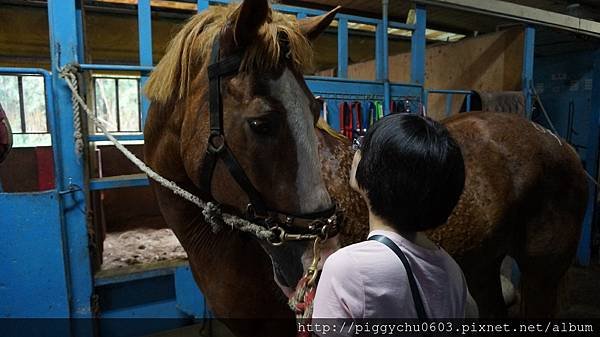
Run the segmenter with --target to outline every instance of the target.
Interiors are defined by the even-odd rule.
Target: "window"
[[[94,77],[95,110],[96,115],[108,124],[108,130],[114,132],[141,132],[140,99],[140,83],[139,78],[131,77]]]
[[[10,122],[14,136],[14,147],[24,147],[47,146],[51,144],[46,113],[45,90],[43,77],[38,75],[0,75],[0,101],[6,113]]]

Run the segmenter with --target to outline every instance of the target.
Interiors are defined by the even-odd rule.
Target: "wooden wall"
[[[474,38],[467,38],[455,43],[441,43],[429,46],[426,51],[426,72],[425,87],[433,89],[453,89],[489,91],[520,90],[523,55],[524,32],[521,27],[511,29]],[[410,52],[390,56],[389,61],[390,81],[395,82],[410,82]],[[348,71],[348,78],[355,79],[375,80],[375,60],[350,65]],[[446,97],[442,95],[430,95],[428,112],[432,117],[439,118],[443,117]],[[464,97],[455,95],[452,112],[457,112]]]
[[[47,12],[45,8],[8,5],[0,4],[0,59],[0,66],[39,67],[49,69],[50,57]],[[138,64],[138,36],[137,17],[132,14],[124,14],[104,13],[96,11],[87,11],[85,20],[86,48],[87,63],[130,64]],[[185,15],[178,19],[160,15],[153,9],[152,25],[153,43],[153,58],[155,65],[160,60],[169,41],[185,22]],[[328,31],[321,35],[313,44],[315,56],[315,70],[332,69],[337,67],[337,36],[335,27],[331,27]],[[374,34],[357,32],[349,30],[349,63],[363,62],[375,58],[375,41]],[[390,53],[397,54],[411,50],[408,41],[395,38],[390,41]]]

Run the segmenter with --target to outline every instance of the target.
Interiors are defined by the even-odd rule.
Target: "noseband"
[[[337,234],[343,217],[340,210],[335,205],[323,211],[303,214],[291,214],[269,209],[263,199],[260,193],[254,186],[228,146],[224,135],[223,124],[223,110],[221,98],[221,78],[233,75],[238,73],[242,60],[242,52],[237,52],[220,60],[220,52],[219,35],[213,43],[210,62],[208,67],[209,89],[210,134],[208,139],[207,150],[203,162],[200,182],[205,194],[210,200],[214,200],[211,191],[211,183],[216,164],[219,159],[223,162],[231,175],[248,197],[249,201],[244,217],[248,220],[256,223],[268,229],[274,234],[269,242],[274,245],[279,245],[286,241],[301,240],[306,240],[331,237]]]

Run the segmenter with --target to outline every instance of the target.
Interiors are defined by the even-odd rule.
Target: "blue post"
[[[81,8],[82,6],[82,1],[78,0],[76,3],[76,15],[78,35],[78,58],[81,63],[85,62],[85,47],[83,23],[83,12]]]
[[[448,93],[446,96],[446,101],[445,114],[447,117],[451,115],[452,111],[453,94],[452,93]]]
[[[343,78],[347,78],[348,58],[348,20],[344,17],[340,17],[338,20],[338,77]]]
[[[471,94],[467,94],[466,97],[466,111],[469,112],[471,111],[471,99],[472,95]]]
[[[416,84],[425,85],[425,68],[426,46],[426,7],[417,4],[415,9],[416,13],[416,17],[415,28],[412,34],[411,43],[411,83]]]
[[[57,166],[57,172],[61,173],[57,178],[57,190],[62,191],[60,200],[62,215],[62,231],[64,236],[67,273],[70,313],[71,318],[91,318],[93,314],[91,308],[91,301],[93,285],[87,227],[87,179],[86,158],[77,154],[74,141],[73,112],[71,102],[71,93],[63,79],[59,78],[58,69],[68,64],[78,63],[78,30],[75,1],[55,0],[48,0],[48,9],[52,73],[52,91],[54,98],[55,110],[54,122],[54,133],[61,136],[53,140],[56,153],[55,162]],[[79,328],[83,325],[92,324],[90,320],[83,320],[73,324]]]
[[[531,90],[533,83],[534,55],[535,41],[535,28],[529,26],[525,29],[523,62],[522,79],[522,87],[523,93],[525,97],[525,106],[526,116],[530,119],[532,115],[533,95]]]
[[[200,12],[209,8],[209,1],[207,0],[198,0],[197,3],[197,8],[198,12]]]
[[[138,24],[139,46],[139,56],[140,66],[153,67],[152,46],[151,7],[150,0],[138,0]],[[147,98],[143,95],[141,95],[141,112],[142,126],[144,125],[149,107],[150,104]],[[147,74],[142,74],[140,81],[141,88],[143,88],[148,79]]]
[[[376,31],[376,43],[375,45],[376,49],[375,53],[376,63],[376,81],[381,81],[385,78],[383,71],[384,56],[383,51],[383,24],[377,24]]]
[[[389,25],[388,14],[388,10],[389,0],[382,0],[382,50],[383,56],[382,60],[383,64],[382,67],[384,86],[384,94],[383,111],[384,115],[390,115],[390,103],[391,99],[390,96],[389,73],[389,66],[388,35],[388,29]]]
[[[591,117],[590,130],[588,138],[587,148],[585,151],[585,169],[594,178],[598,177],[598,158],[600,127],[600,52],[594,52],[594,57],[591,111]],[[576,261],[578,265],[587,266],[590,264],[591,254],[591,238],[593,221],[595,216],[595,212],[597,189],[593,182],[588,181],[589,187],[588,203],[583,223],[581,236],[577,252]]]

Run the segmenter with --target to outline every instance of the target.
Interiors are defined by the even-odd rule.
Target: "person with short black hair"
[[[442,124],[426,117],[413,114],[393,114],[380,119],[365,135],[361,147],[355,154],[350,177],[350,186],[361,194],[368,206],[370,231],[368,240],[345,247],[332,254],[325,262],[314,299],[313,318],[349,318],[354,319],[377,318],[461,318],[477,316],[477,306],[468,291],[464,276],[459,266],[445,251],[430,240],[423,231],[433,229],[444,224],[457,204],[465,184],[465,169],[460,147]]]

